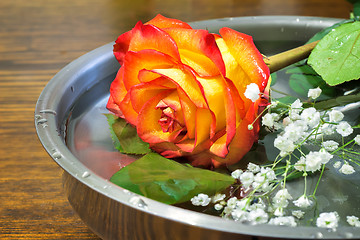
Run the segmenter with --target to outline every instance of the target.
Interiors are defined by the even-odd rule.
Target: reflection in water
[[[102,114],[99,111],[97,116],[81,118],[75,125],[73,135],[73,146],[74,150],[72,151],[77,158],[87,167],[98,175],[108,180],[116,171],[136,160],[134,157],[122,154],[113,149],[109,149],[109,145],[111,148],[111,141],[110,134],[106,127],[107,126],[106,117]],[[89,125],[89,121],[95,121],[93,120],[101,122],[101,127],[95,129]],[[108,145],[101,144],[103,138],[107,138]]]

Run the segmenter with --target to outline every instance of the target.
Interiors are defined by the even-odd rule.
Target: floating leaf
[[[163,157],[155,153],[150,153],[123,168],[112,176],[110,181],[122,187],[134,192],[158,201],[169,204],[173,204],[188,201],[194,196],[201,193],[212,195],[225,189],[236,181],[231,176],[204,169],[196,168],[186,165],[181,164],[177,162]]]
[[[354,22],[354,20],[352,19],[348,19],[341,21],[316,33],[313,37],[309,39],[307,43],[309,43],[320,40],[330,32],[334,29],[346,23]]]
[[[317,100],[322,100],[329,99],[336,96],[336,89],[331,87],[326,84],[320,76],[316,74],[316,73],[310,66],[306,65],[301,65],[300,67],[294,68],[288,70],[287,73],[294,73],[290,77],[289,81],[289,85],[291,89],[292,89],[302,97],[306,98],[309,90],[317,87],[321,87],[322,92]]]
[[[108,122],[110,126],[111,136],[113,140],[115,148],[122,153],[129,154],[145,154],[151,152],[150,147],[149,149],[149,144],[141,140],[137,133],[136,128],[127,123],[124,119],[118,117],[112,114],[105,114],[107,118]]]
[[[344,82],[360,78],[360,22],[353,22],[344,24],[336,28],[327,34],[317,45],[309,56],[308,62],[313,68],[328,84],[332,86],[340,84]]]
[[[277,75],[275,71],[274,73],[273,73],[269,76],[271,77],[271,81],[270,85],[272,86],[276,84],[277,80]]]
[[[354,6],[353,11],[354,17],[358,18],[359,20],[360,16],[360,1],[358,1],[354,3]]]

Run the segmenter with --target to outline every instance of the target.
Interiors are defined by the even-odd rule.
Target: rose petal
[[[175,118],[178,123],[183,126],[185,126],[185,122],[183,112],[181,106],[179,97],[177,92],[174,91],[174,92],[170,94],[161,101],[165,104],[163,107],[169,107],[174,110]]]
[[[177,137],[183,130],[181,127],[172,132],[163,132],[162,128],[158,122],[161,117],[162,110],[156,107],[159,102],[168,95],[174,91],[172,90],[167,90],[160,93],[146,102],[143,107],[139,113],[137,120],[137,131],[140,138],[144,141],[152,144],[156,143],[165,142],[169,141],[170,142],[174,141]]]
[[[180,56],[175,41],[164,31],[159,28],[152,25],[144,25],[139,21],[132,30],[121,35],[118,38],[115,42],[114,49],[114,54],[122,66],[125,54],[129,51],[138,51],[146,49],[152,49],[170,56],[179,61],[180,61]]]
[[[225,158],[227,155],[229,151],[228,152],[227,138],[227,134],[224,134],[224,135],[217,139],[211,146],[209,150],[210,150],[210,152],[222,158]]]
[[[116,116],[123,118],[124,116],[119,107],[114,101],[112,97],[113,96],[110,96],[107,103],[106,107],[109,111],[113,112]]]
[[[202,108],[206,108],[207,106],[206,100],[205,100],[203,91],[200,84],[198,83],[196,79],[189,71],[178,69],[154,69],[153,72],[155,72],[167,78],[173,82],[179,87],[187,94],[189,98],[197,107]]]
[[[196,107],[193,103],[188,97],[182,89],[178,89],[178,94],[181,106],[181,108],[183,112],[184,119],[186,126],[187,134],[188,138],[193,139],[195,138],[195,127],[196,111]]]
[[[126,55],[124,61],[123,69],[124,73],[124,84],[127,90],[128,90],[133,86],[141,82],[141,80],[144,81],[144,77],[139,76],[139,72],[145,69],[149,70],[154,69],[160,69],[164,68],[165,69],[174,67],[176,64],[170,56],[160,52],[153,50],[145,49],[147,50],[142,50],[137,52],[129,51]]]
[[[225,158],[214,156],[212,161],[213,161],[214,166],[217,167],[224,164],[229,165],[233,164],[239,161],[251,148],[253,144],[257,139],[258,132],[254,129],[252,130],[248,130],[248,125],[252,123],[246,120],[242,120],[237,127],[235,136],[234,137],[228,148],[230,150]]]
[[[214,113],[216,121],[216,125],[215,132],[219,131],[224,128],[225,128],[226,124],[226,114],[224,114],[226,111],[225,101],[224,98],[226,98],[226,92],[224,84],[224,80],[220,74],[219,76],[210,78],[204,78],[198,77],[197,80],[199,81],[203,88],[205,97],[208,103],[209,109]]]
[[[176,89],[176,87],[174,84],[172,87],[168,87],[164,86],[164,82],[170,82],[166,79],[162,78],[158,78],[150,82],[141,83],[134,86],[129,91],[132,104],[133,107],[136,112],[140,112],[140,111],[146,102],[163,91],[166,91],[170,89]]]
[[[217,75],[221,73],[225,76],[225,67],[223,59],[220,51],[216,43],[214,36],[205,30],[181,29],[171,28],[169,29],[164,29],[176,42],[179,50],[182,62],[195,70],[195,72],[201,76],[210,76]]]
[[[138,114],[139,113],[135,112],[131,102],[130,95],[129,91],[119,105],[119,107],[125,118],[129,123],[136,126]]]
[[[195,125],[196,123],[195,130],[195,147],[199,144],[205,141],[210,139],[211,127],[213,121],[213,117],[210,110],[202,108],[198,108],[196,112],[196,120]]]
[[[123,83],[123,77],[124,69],[121,67],[117,73],[116,77],[115,78],[111,84],[110,89],[110,94],[116,104],[120,104],[120,103],[124,98],[127,93],[127,91]]]
[[[256,47],[253,41],[251,36],[241,33],[229,28],[225,27],[219,30],[219,31],[229,50],[243,70],[249,77],[251,81],[259,85],[260,90],[263,91],[267,84],[270,73],[269,69],[263,60],[263,57]]]
[[[184,22],[180,20],[169,18],[165,17],[160,14],[159,13],[156,17],[146,23],[147,24],[151,24],[159,28],[180,28],[191,29],[191,26]]]

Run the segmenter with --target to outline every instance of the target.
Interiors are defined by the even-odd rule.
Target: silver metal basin
[[[218,239],[237,239],[322,238],[331,239],[360,238],[360,230],[349,227],[339,227],[336,232],[312,227],[283,227],[267,225],[249,225],[164,204],[132,193],[109,182],[108,178],[118,169],[118,165],[133,160],[132,157],[120,154],[113,149],[104,113],[110,84],[119,66],[112,53],[112,42],[84,55],[69,64],[51,79],[38,99],[35,112],[35,126],[41,143],[52,158],[64,170],[63,181],[66,195],[73,208],[90,229],[104,239],[199,239],[213,240]],[[208,29],[212,33],[225,26],[252,35],[258,48],[263,54],[270,55],[301,45],[317,32],[339,21],[339,19],[287,16],[265,16],[261,17],[247,17],[219,19],[191,23],[194,28]]]

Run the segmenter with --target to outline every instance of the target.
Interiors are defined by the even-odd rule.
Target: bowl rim
[[[76,80],[78,76],[100,63],[106,61],[110,61],[114,58],[112,52],[113,41],[93,50],[78,58],[67,65],[56,74],[48,83],[43,90],[36,104],[35,111],[35,124],[36,132],[40,141],[44,148],[55,162],[65,171],[85,185],[99,193],[120,203],[147,213],[161,217],[169,220],[203,228],[238,234],[268,237],[288,238],[290,236],[293,238],[315,238],[320,235],[323,238],[344,238],[344,236],[360,236],[360,229],[356,229],[352,227],[341,227],[335,232],[320,228],[303,226],[296,227],[297,236],[294,236],[294,227],[283,227],[268,225],[254,225],[227,220],[216,216],[212,216],[166,204],[132,193],[113,184],[107,180],[95,174],[77,159],[67,147],[62,136],[59,133],[62,121],[61,116],[65,116],[68,109],[61,109],[58,105],[65,93],[64,91],[59,91],[59,88],[70,88],[71,82]],[[214,26],[226,24],[230,27],[236,26],[240,22],[258,22],[264,24],[293,22],[307,23],[323,21],[331,25],[342,20],[337,18],[310,17],[302,16],[251,16],[245,17],[223,18],[192,22],[189,24],[194,28],[202,28],[210,24]],[[145,205],[135,205],[131,203],[134,198],[140,199]],[[113,70],[112,67],[107,70]]]

